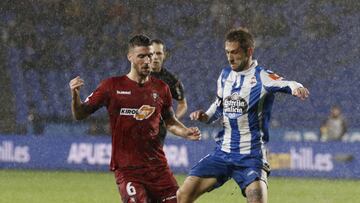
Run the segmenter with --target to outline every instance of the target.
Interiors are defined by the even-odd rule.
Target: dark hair
[[[149,37],[145,35],[141,34],[140,35],[136,35],[132,37],[129,41],[128,46],[128,50],[129,50],[137,46],[151,46],[151,41]]]
[[[164,43],[161,39],[155,38],[157,39],[152,39],[151,42],[151,44],[155,44],[153,43],[158,44],[164,45],[163,46],[163,51],[166,52],[166,47]]]
[[[240,46],[246,54],[249,47],[250,48],[255,48],[255,42],[253,37],[246,28],[236,28],[238,29],[233,29],[229,31],[226,35],[226,41],[233,42],[239,42]]]

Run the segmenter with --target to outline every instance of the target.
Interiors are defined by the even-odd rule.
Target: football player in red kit
[[[168,130],[174,134],[190,140],[199,140],[201,135],[199,129],[195,127],[188,128],[176,119],[172,106],[172,97],[168,86],[162,81],[150,76],[151,69],[150,66],[152,53],[150,49],[151,44],[149,38],[144,35],[137,35],[130,39],[127,57],[131,64],[131,71],[126,75],[109,78],[101,82],[94,92],[82,103],[79,92],[84,82],[79,76],[71,80],[69,84],[72,96],[72,109],[73,117],[77,120],[84,119],[103,106],[106,106],[110,122],[112,138],[112,151],[110,169],[114,171],[117,185],[123,202],[156,202],[175,203],[178,186],[174,177],[168,166],[162,146],[160,137],[158,136],[160,119],[164,119]]]

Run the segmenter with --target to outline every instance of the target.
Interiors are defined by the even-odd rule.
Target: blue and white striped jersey
[[[215,138],[219,148],[223,151],[233,154],[244,155],[249,155],[262,158],[262,150],[269,137],[268,131],[272,105],[274,100],[274,93],[281,92],[292,94],[295,89],[303,85],[294,81],[287,81],[270,71],[269,71],[258,65],[255,59],[250,68],[244,71],[238,72],[233,71],[230,66],[223,69],[218,79],[217,86],[217,99],[209,108],[206,113],[209,117],[209,124],[222,117],[223,119],[223,130],[219,132],[216,138]]]

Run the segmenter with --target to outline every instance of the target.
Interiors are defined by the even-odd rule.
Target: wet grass
[[[104,173],[85,172],[43,171],[5,170],[0,170],[0,203],[46,203],[50,202],[55,203],[61,203],[65,202],[74,203],[116,203],[120,202],[119,196],[112,172]],[[279,202],[284,203],[335,203],[340,202],[345,203],[358,202],[360,198],[360,180],[336,180],[314,179],[303,179],[287,178],[269,177],[269,203],[275,203]],[[247,201],[242,197],[239,187],[232,181],[230,181],[222,187],[202,196],[197,202],[202,203],[233,203],[237,202],[242,203]],[[186,176],[178,175],[177,178],[180,185]]]

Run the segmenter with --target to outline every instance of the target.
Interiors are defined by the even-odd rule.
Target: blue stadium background
[[[339,1],[335,0],[314,0],[298,1],[294,0],[248,1],[244,0],[223,2],[218,0],[136,1],[107,0],[85,1],[0,1],[0,18],[1,38],[0,69],[1,103],[0,134],[28,134],[33,132],[29,127],[29,115],[35,115],[45,120],[43,133],[70,130],[87,131],[92,122],[100,126],[107,121],[104,109],[87,121],[74,123],[71,118],[69,80],[78,75],[85,79],[86,84],[82,91],[83,100],[101,80],[109,76],[125,74],[129,69],[129,64],[126,58],[126,44],[130,36],[137,33],[144,33],[164,40],[170,53],[170,57],[166,62],[166,67],[178,75],[184,84],[190,111],[209,107],[215,96],[216,80],[220,71],[227,63],[225,56],[223,39],[226,32],[233,27],[246,26],[257,38],[255,57],[264,66],[289,79],[297,80],[309,88],[311,95],[310,99],[304,102],[287,95],[278,95],[274,107],[272,119],[273,129],[311,129],[316,131],[327,115],[331,106],[337,104],[341,106],[351,129],[359,128],[360,114],[358,101],[360,84],[358,79],[360,59],[359,51],[360,37],[360,3],[356,0]],[[185,123],[191,123],[186,118]]]

